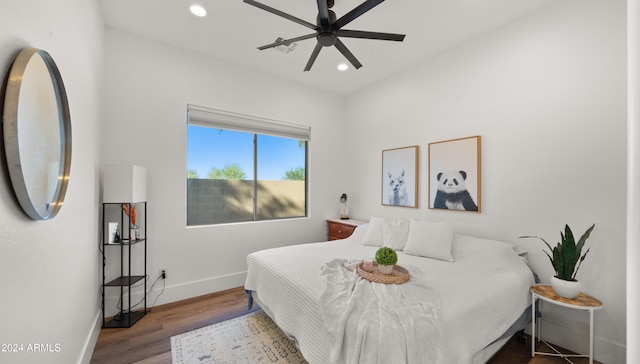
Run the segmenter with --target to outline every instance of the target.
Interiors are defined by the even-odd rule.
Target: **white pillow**
[[[427,222],[416,220],[411,220],[409,233],[407,242],[404,248],[404,253],[452,262],[454,260],[451,252],[453,240],[453,222]]]
[[[394,250],[399,251],[404,249],[408,238],[410,227],[409,219],[404,218],[384,218],[382,233],[383,239],[383,245],[391,248]]]
[[[379,217],[371,217],[366,231],[364,236],[362,240],[362,244],[364,245],[382,247],[383,243],[383,218]]]

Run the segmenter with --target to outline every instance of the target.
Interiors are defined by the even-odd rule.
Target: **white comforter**
[[[465,364],[473,362],[475,354],[498,338],[520,315],[530,303],[529,286],[534,283],[531,271],[509,244],[501,242],[454,234],[452,252],[455,262],[448,262],[399,253],[399,264],[409,269],[412,274],[411,280],[401,286],[407,289],[413,285],[425,286],[434,291],[440,300],[442,322],[444,326],[443,346],[440,351],[444,357],[442,362]],[[260,251],[247,256],[248,270],[245,288],[253,291],[265,310],[285,332],[296,340],[304,356],[310,363],[325,364],[331,362],[332,350],[339,363],[347,362],[337,348],[333,335],[338,322],[326,320],[322,313],[321,298],[326,279],[321,273],[322,266],[336,259],[357,260],[374,255],[377,248],[360,244],[367,225],[356,229],[351,238],[337,241],[298,245]],[[424,359],[431,363],[430,353],[424,352]],[[431,337],[423,340],[437,340]],[[426,330],[438,331],[434,328]]]

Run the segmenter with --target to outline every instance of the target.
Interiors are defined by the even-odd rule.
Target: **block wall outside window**
[[[213,220],[220,223],[228,222],[253,221],[253,181],[198,179],[187,179],[187,225],[191,226],[211,224]],[[257,220],[264,220],[291,217],[305,217],[305,181],[258,181],[258,188],[260,197],[258,203]]]

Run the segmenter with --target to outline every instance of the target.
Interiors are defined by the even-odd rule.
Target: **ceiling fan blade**
[[[368,0],[363,3],[352,10],[340,18],[336,20],[333,24],[333,29],[339,29],[373,8],[383,2],[385,0]]]
[[[319,43],[317,43],[305,67],[304,71],[309,71],[311,68],[317,57],[319,53],[322,48],[322,45]]]
[[[277,15],[282,17],[314,30],[317,30],[317,25],[313,24],[301,19],[283,12],[271,7],[260,3],[253,0],[242,0],[246,3],[254,6]]]
[[[319,14],[318,12],[318,17],[320,21],[320,26],[325,29],[328,29],[330,25],[329,22],[329,14],[327,0],[317,0],[318,8]]]
[[[347,59],[356,69],[358,69],[363,66],[362,65],[357,59],[340,40],[341,39],[336,39],[336,41],[334,45]]]
[[[373,39],[377,40],[400,41],[404,40],[405,35],[401,34],[385,33],[374,32],[353,30],[338,30],[337,33],[338,36],[352,38]]]
[[[313,38],[318,34],[316,33],[306,35],[297,37],[289,39],[285,39],[266,45],[257,48],[260,50],[263,50],[275,47],[282,45],[287,45],[287,46],[291,43],[312,38]]]

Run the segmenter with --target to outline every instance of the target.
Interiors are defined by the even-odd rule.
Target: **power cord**
[[[149,295],[155,286],[162,276],[163,275],[159,275],[153,283],[147,292],[146,295],[147,296]],[[144,298],[130,308],[130,310],[138,306],[143,302],[144,302]],[[151,308],[152,306],[148,306],[147,309],[147,313]],[[162,294],[164,291],[164,286],[163,284],[163,288],[160,294]],[[154,306],[157,301],[158,296],[154,302]]]
[[[122,302],[122,297],[121,295],[116,306],[120,312],[112,318],[115,321],[120,321],[125,319],[121,316],[124,314],[128,314],[132,312],[132,310],[144,302],[144,298],[130,307],[128,311],[124,312],[121,311]],[[150,312],[152,308],[156,305],[158,299],[164,292],[166,285],[165,279],[162,279],[163,283],[162,288],[160,292],[156,297],[152,305],[147,307],[147,311],[145,312]],[[161,273],[155,280],[147,292],[145,296],[149,296],[158,282],[162,277]],[[135,288],[141,286],[141,282],[131,286],[131,288]],[[129,288],[128,286],[124,293],[129,293]],[[145,276],[145,280],[149,280],[149,275]]]
[[[130,289],[137,288],[141,286],[149,279],[149,275],[146,275],[144,281],[140,281],[134,284],[129,287],[127,286],[120,297],[116,306],[120,311],[122,307],[122,299],[124,295],[129,293]],[[140,302],[136,304],[136,305],[140,304]],[[126,312],[126,313],[130,312],[130,310]],[[135,305],[131,307],[135,307]]]
[[[158,299],[164,292],[166,285],[166,281],[163,276],[163,281],[162,279],[163,285],[161,291],[156,297],[153,304],[149,307],[148,308],[147,312],[150,312],[151,310],[151,308],[155,307],[156,304]]]

